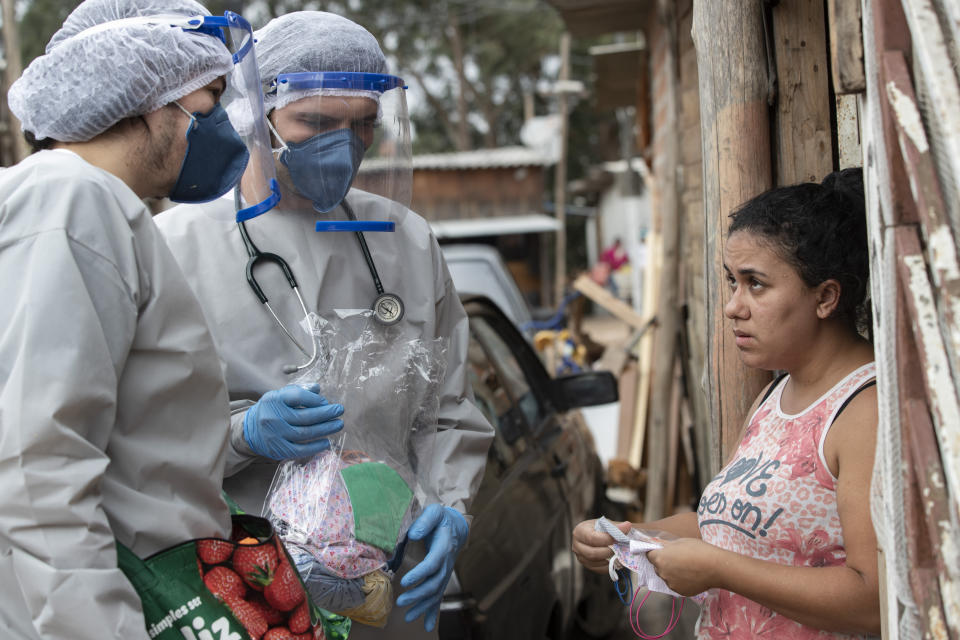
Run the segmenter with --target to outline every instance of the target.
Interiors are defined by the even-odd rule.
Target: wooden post
[[[651,386],[647,457],[647,480],[644,518],[647,522],[667,515],[665,502],[670,465],[668,459],[671,416],[671,388],[674,382],[674,362],[676,357],[680,322],[678,277],[679,273],[678,245],[681,213],[676,175],[680,162],[680,125],[679,72],[677,34],[677,22],[674,3],[667,0],[658,0],[658,17],[665,41],[662,77],[666,78],[662,106],[667,118],[658,135],[664,137],[655,161],[654,172],[656,176],[659,209],[661,213],[661,237],[662,257],[656,317],[658,321],[652,358],[653,378]]]
[[[715,474],[723,460],[734,450],[747,410],[770,376],[765,372],[747,369],[742,363],[723,310],[729,294],[723,278],[722,263],[729,213],[741,203],[771,187],[771,164],[767,94],[767,69],[764,38],[763,0],[712,0],[694,2],[693,34],[697,55],[700,95],[704,207],[706,218],[706,265],[708,332],[707,349],[709,370],[708,397],[712,424],[720,436],[711,453],[711,469]]]
[[[2,17],[3,21],[2,30],[6,66],[4,71],[7,89],[21,75],[22,67],[19,39],[15,14],[15,0],[0,0],[2,4]],[[7,109],[10,129],[9,133],[13,144],[13,150],[16,163],[25,158],[30,152],[21,131],[21,123],[11,111]],[[6,101],[6,95],[2,98]]]
[[[566,240],[565,217],[566,182],[566,166],[568,151],[568,95],[562,91],[558,91],[557,95],[559,102],[559,113],[561,122],[560,141],[560,152],[555,174],[554,196],[555,214],[559,224],[555,235],[555,292],[554,305],[559,306],[564,297],[566,282]],[[569,77],[570,33],[564,32],[561,38],[561,68],[559,78],[561,83],[566,82]]]
[[[861,93],[866,87],[863,47],[863,36],[861,24],[861,5],[859,0],[828,0],[828,10],[830,34],[831,64],[834,89],[837,94]]]
[[[828,68],[828,56],[823,5],[822,0],[793,0],[779,3],[773,10],[773,34],[778,82],[776,131],[777,185],[787,185],[803,182],[818,182],[833,170],[833,165]]]

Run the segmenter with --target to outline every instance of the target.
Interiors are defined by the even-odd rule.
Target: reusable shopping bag
[[[129,548],[117,542],[119,566],[140,596],[149,637],[156,640],[312,640],[341,640],[347,637],[350,625],[349,619],[322,610],[313,605],[287,552],[267,519],[241,513],[232,517],[232,539],[208,538],[192,540],[159,552],[145,559],[138,558]]]

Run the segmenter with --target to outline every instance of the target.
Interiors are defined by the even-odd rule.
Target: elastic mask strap
[[[645,585],[640,583],[629,600],[627,598],[632,590],[631,572],[621,564],[615,553],[608,561],[608,573],[613,581],[618,596],[623,603],[628,606],[628,614],[631,624],[631,628],[637,637],[643,640],[657,640],[663,638],[673,630],[679,623],[684,604],[685,598],[671,598],[671,613],[666,628],[660,634],[651,635],[642,630],[640,626],[640,610],[651,593],[649,589],[637,604],[637,598]],[[679,599],[679,608],[676,604]]]
[[[643,640],[657,640],[665,637],[678,625],[686,598],[675,598],[671,597],[671,612],[669,620],[665,629],[660,633],[655,635],[651,635],[642,630],[640,626],[640,610],[652,592],[648,590],[634,609],[634,605],[641,589],[645,587],[641,583],[635,591],[630,603],[630,609],[628,613],[630,620],[631,628],[636,635]],[[679,599],[679,607],[676,605]]]
[[[277,148],[272,148],[272,152],[275,154],[283,153],[281,152],[288,150],[287,144],[282,137],[278,132],[269,118],[270,117],[265,117],[268,127],[275,137],[279,140],[283,147]]]
[[[609,558],[608,567],[608,574],[612,581],[616,582],[619,580],[619,576],[618,569],[623,566],[619,562],[615,553]]]
[[[177,101],[173,101],[172,105],[173,104],[182,110],[191,120],[190,126],[188,128],[188,133],[196,124],[196,116],[187,110]]]
[[[629,607],[630,603],[630,595],[633,590],[632,585],[632,580],[630,571],[624,568],[621,568],[615,571],[618,578],[614,583],[618,597],[625,606]]]

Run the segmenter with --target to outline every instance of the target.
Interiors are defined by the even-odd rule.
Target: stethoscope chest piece
[[[395,294],[389,293],[381,293],[375,300],[372,307],[376,320],[383,325],[388,326],[398,323],[404,317],[404,306],[400,297]]]

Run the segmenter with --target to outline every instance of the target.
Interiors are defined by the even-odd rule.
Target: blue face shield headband
[[[249,154],[246,146],[231,124],[225,111],[219,103],[207,114],[191,113],[178,103],[173,103],[190,117],[191,121],[186,133],[187,147],[177,180],[169,196],[172,201],[183,203],[197,203],[210,201],[223,195],[238,183],[247,165]]]

